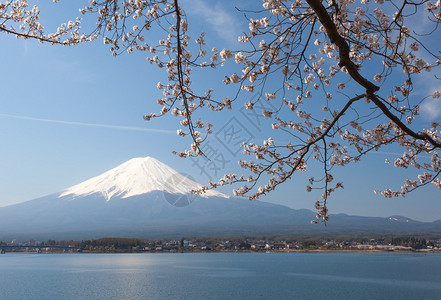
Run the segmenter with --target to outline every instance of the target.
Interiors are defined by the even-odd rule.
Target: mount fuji
[[[151,157],[132,159],[98,176],[54,194],[22,203],[0,208],[0,239],[88,239],[111,236],[154,238],[191,236],[233,236],[278,234],[293,235],[312,234],[381,232],[426,233],[441,233],[441,221],[430,223],[424,223],[397,216],[386,218],[358,217],[341,214],[332,216],[327,227],[310,225],[310,221],[315,218],[315,213],[307,209],[296,210],[280,205],[231,197],[216,191],[210,190],[201,195],[192,194],[191,191],[201,189],[201,185],[177,172],[168,166]]]
[[[98,176],[54,194],[22,203],[0,208],[0,239],[13,238],[76,238],[81,239],[108,236],[167,236],[194,235],[217,235],[242,233],[253,231],[257,228],[265,228],[279,217],[285,216],[289,208],[262,202],[253,202],[243,199],[233,198],[212,189],[200,195],[190,193],[203,187],[189,178],[182,175],[165,164],[151,157],[132,159]],[[312,212],[307,211],[309,216],[306,222],[310,220]]]
[[[77,185],[71,187],[62,192],[58,197],[68,197],[75,198],[98,194],[104,197],[107,201],[118,198],[122,199],[149,193],[157,191],[161,191],[165,193],[181,195],[191,193],[191,191],[200,189],[202,186],[177,172],[168,166],[153,158],[149,157],[143,158],[134,158],[98,176]],[[213,190],[209,190],[201,196],[204,197],[219,197],[228,198],[228,196]]]

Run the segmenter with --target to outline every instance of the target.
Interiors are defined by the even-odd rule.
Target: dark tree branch
[[[441,143],[436,141],[427,134],[425,133],[419,133],[415,132],[405,125],[400,119],[390,112],[390,111],[378,98],[374,93],[378,91],[379,87],[375,85],[360,74],[356,65],[351,60],[349,55],[350,53],[350,48],[347,42],[338,32],[337,28],[320,0],[305,0],[315,12],[326,31],[326,33],[332,43],[338,47],[340,56],[340,61],[339,65],[346,68],[350,76],[358,83],[366,89],[367,98],[373,101],[376,106],[379,107],[382,112],[401,129],[409,135],[419,140],[425,140],[437,148],[441,148]]]

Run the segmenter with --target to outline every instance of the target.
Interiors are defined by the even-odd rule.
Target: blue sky
[[[0,149],[0,206],[21,202],[57,192],[108,170],[134,157],[152,156],[183,173],[189,174],[200,183],[221,177],[225,171],[241,172],[236,163],[241,157],[237,148],[231,147],[234,141],[225,142],[225,132],[233,125],[253,140],[260,141],[270,136],[277,138],[277,134],[267,127],[260,127],[261,117],[247,115],[239,108],[253,95],[244,95],[244,101],[237,104],[235,111],[206,115],[215,125],[214,134],[209,141],[207,150],[212,154],[212,162],[182,159],[171,154],[172,150],[183,150],[191,142],[176,135],[179,120],[171,115],[148,122],[142,119],[142,115],[161,110],[155,101],[160,95],[155,84],[166,77],[158,69],[146,63],[144,54],[111,56],[109,49],[99,40],[95,42],[72,47],[43,45],[35,41],[18,39],[2,34],[0,38],[0,80],[2,88],[0,96],[0,138],[2,142]],[[374,216],[385,216],[399,214],[420,220],[430,220],[440,219],[441,203],[441,192],[431,185],[402,198],[386,199],[378,195],[374,195],[373,190],[389,187],[399,188],[404,177],[403,170],[384,163],[385,159],[392,159],[394,151],[383,150],[376,153],[354,165],[336,170],[333,176],[344,182],[346,188],[335,193],[329,201],[330,212]],[[200,29],[206,31],[209,42],[221,49],[225,47],[233,48],[238,44],[231,38],[248,28],[242,16],[234,10],[233,4],[220,1],[188,1],[184,5],[195,5],[187,14],[196,32]],[[306,191],[307,178],[315,174],[299,175],[262,200],[286,205],[295,208],[313,209],[314,200],[320,196]],[[195,86],[203,88],[211,84],[222,72],[214,71],[211,78],[196,76]],[[425,119],[440,119],[441,109],[439,103],[432,103]],[[46,15],[42,15],[51,25],[64,20]],[[70,7],[64,8],[62,0],[57,7],[67,14],[71,13]],[[220,93],[228,93],[232,90],[221,87]],[[228,189],[222,189],[224,193],[232,194]]]

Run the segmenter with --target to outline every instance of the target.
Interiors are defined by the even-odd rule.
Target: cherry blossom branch
[[[426,133],[425,132],[421,133],[417,133],[413,131],[404,124],[401,120],[391,113],[389,109],[381,102],[376,95],[370,95],[369,98],[371,100],[379,107],[384,114],[385,115],[395,123],[401,129],[406,133],[416,139],[422,140],[426,140],[436,148],[441,148],[441,143],[436,141]]]
[[[331,19],[326,9],[322,4],[320,0],[306,0],[306,1],[314,11],[322,24],[325,28],[327,35],[332,43],[338,47],[340,56],[340,67],[346,67],[349,74],[353,79],[366,89],[367,96],[379,90],[379,87],[375,85],[359,74],[357,67],[350,58],[350,48],[345,39],[340,36],[334,22]]]
[[[367,98],[371,100],[380,108],[382,112],[405,132],[414,138],[427,141],[437,148],[441,148],[441,144],[433,139],[425,133],[416,133],[409,128],[394,115],[390,111],[390,110],[373,94],[379,90],[379,87],[370,82],[359,73],[356,65],[352,61],[349,56],[350,50],[349,46],[344,38],[339,34],[334,22],[331,19],[324,6],[322,5],[320,0],[306,0],[306,1],[316,13],[320,21],[325,28],[330,41],[339,47],[340,61],[339,65],[346,68],[350,76],[357,82],[366,89]]]

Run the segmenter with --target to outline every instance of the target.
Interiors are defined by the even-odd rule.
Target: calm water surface
[[[437,253],[254,253],[142,254],[40,254],[8,253],[0,256],[0,299],[319,299],[441,299],[441,254]]]

